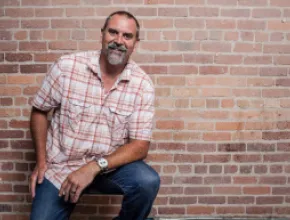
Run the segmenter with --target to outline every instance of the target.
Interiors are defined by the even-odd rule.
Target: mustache
[[[123,45],[117,45],[117,43],[113,42],[111,43],[109,43],[108,46],[109,49],[112,49],[117,50],[115,49],[122,51],[123,52],[127,52],[127,48]]]

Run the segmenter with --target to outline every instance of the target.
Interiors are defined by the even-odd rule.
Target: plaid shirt
[[[47,157],[46,157],[48,168],[45,177],[49,180],[58,188],[59,188],[68,175],[90,161],[113,152],[119,147],[127,143],[129,139],[150,140],[152,131],[152,122],[154,114],[154,90],[152,82],[147,74],[134,62],[130,60],[114,85],[110,91],[105,94],[102,84],[99,62],[100,51],[78,53],[61,57],[58,61],[53,64],[44,81],[40,89],[33,100],[32,105],[38,109],[45,111],[54,110],[53,116],[48,131],[46,147]]]

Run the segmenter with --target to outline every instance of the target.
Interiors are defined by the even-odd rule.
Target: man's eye
[[[117,33],[117,31],[113,30],[109,30],[108,32],[112,35],[118,34]]]
[[[129,40],[130,38],[131,40],[133,36],[130,34],[125,34],[123,35],[125,39]]]

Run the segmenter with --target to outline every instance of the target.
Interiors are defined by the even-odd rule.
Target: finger
[[[78,187],[75,194],[74,195],[72,199],[71,197],[71,202],[74,203],[76,203],[78,200],[81,194],[82,190],[82,188],[80,187]]]
[[[65,190],[68,180],[67,182],[67,178],[62,184],[60,190],[59,189],[59,194],[60,198],[61,196],[65,195]]]
[[[37,180],[36,175],[32,175],[30,179],[30,187],[32,198],[36,197],[35,196],[35,192],[36,184]]]
[[[45,170],[39,170],[38,173],[38,184],[41,184],[43,182],[45,173]]]
[[[72,184],[68,183],[65,188],[64,191],[65,195],[65,199],[63,200],[68,201],[70,196],[70,191]]]

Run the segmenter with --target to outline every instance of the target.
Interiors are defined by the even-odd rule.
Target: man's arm
[[[36,153],[36,165],[33,172],[31,176],[30,183],[32,197],[34,198],[35,194],[35,191],[36,183],[42,183],[46,169],[47,169],[46,160],[46,145],[47,133],[48,123],[47,116],[48,112],[44,112],[39,110],[34,107],[32,109],[30,123],[30,127],[33,143],[35,147]]]
[[[138,140],[134,139],[129,142],[130,143],[123,145],[125,146],[120,147],[110,155],[103,157],[108,160],[108,170],[112,169],[117,168],[123,165],[139,160],[145,159],[148,153],[149,149],[150,142],[148,141],[142,140]]]

